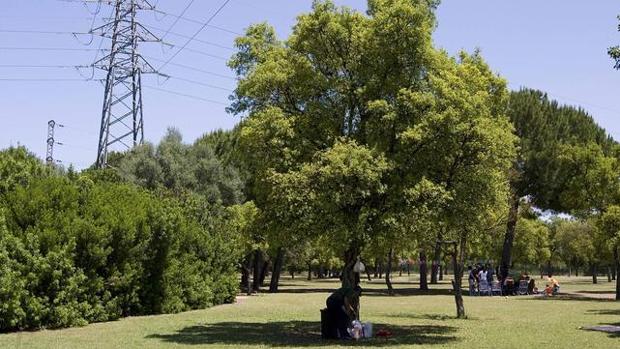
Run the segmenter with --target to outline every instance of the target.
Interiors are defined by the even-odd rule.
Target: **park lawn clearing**
[[[361,348],[534,348],[538,347],[559,348],[620,348],[620,334],[586,331],[579,328],[600,325],[620,325],[620,302],[571,296],[572,291],[613,292],[614,284],[601,279],[598,285],[591,285],[586,278],[560,278],[563,289],[570,293],[556,298],[547,298],[532,296],[508,297],[464,297],[468,319],[455,319],[455,305],[447,282],[437,285],[429,285],[436,290],[420,293],[416,280],[403,277],[393,279],[398,296],[387,296],[381,280],[363,283],[365,293],[362,298],[361,318],[373,323],[375,332],[383,328],[393,333],[393,337],[387,341],[377,338],[355,342],[322,341],[320,337],[320,309],[324,306],[328,292],[339,285],[333,280],[310,281],[284,278],[280,294],[262,294],[246,298],[242,302],[178,314],[128,318],[113,322],[94,324],[84,327],[63,330],[13,333],[0,335],[0,348],[284,348],[323,348],[353,346]]]

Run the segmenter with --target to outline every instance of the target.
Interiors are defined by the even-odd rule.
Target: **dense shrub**
[[[17,185],[0,196],[0,330],[65,327],[115,319],[125,316],[185,311],[233,301],[237,290],[235,266],[237,258],[234,233],[226,222],[225,211],[197,197],[181,198],[155,194],[131,184],[105,180],[105,173],[87,173],[80,176],[52,176],[31,178],[27,185]]]

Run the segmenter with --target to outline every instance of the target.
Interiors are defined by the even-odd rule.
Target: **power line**
[[[153,12],[176,18],[177,17],[185,21],[192,23],[201,25],[205,25],[205,27],[208,27],[224,32],[234,35],[240,36],[244,34],[242,34],[238,32],[232,30],[217,26],[197,20],[172,14],[161,10],[156,10]]]
[[[44,51],[80,51],[84,52],[91,51],[110,51],[107,49],[102,49],[80,48],[55,48],[49,47],[51,48],[37,47],[0,47],[0,50],[23,50]]]
[[[169,28],[165,32],[161,38],[163,40],[171,31],[176,25],[178,23],[182,16],[184,16],[187,11],[191,6],[194,2],[196,0],[190,0],[190,1],[180,14],[175,20]]]
[[[0,64],[0,68],[38,68],[59,69],[72,69],[89,68],[93,66],[77,65],[28,65],[8,64]]]
[[[193,41],[202,43],[227,50],[236,51],[233,47],[227,46],[210,41],[202,40],[203,39],[194,38]],[[190,38],[190,36],[174,32],[169,31],[168,34],[176,36],[183,38]],[[143,24],[143,26],[156,30],[162,31],[162,32],[166,30],[151,25]]]
[[[178,54],[184,50],[190,42],[194,40],[209,24],[226,6],[231,0],[225,0],[220,6],[199,29],[199,30],[194,33],[179,50],[168,59],[159,69],[161,69],[168,65],[174,58],[178,56]]]
[[[169,63],[170,66],[174,66],[206,74],[235,81],[237,80],[235,77],[222,74],[198,68],[186,65],[175,63]],[[148,56],[144,56],[144,57],[154,61],[161,62],[161,63],[166,62],[163,60]]]
[[[73,21],[79,20],[82,21],[91,21],[94,17],[72,17],[68,16],[64,17],[58,16],[33,17],[28,16],[27,18],[19,16],[0,15],[0,18],[16,20],[32,22],[36,22],[45,20],[64,21],[70,20]]]
[[[13,82],[46,82],[75,81],[88,82],[93,81],[88,79],[66,78],[68,79],[60,78],[31,78],[33,79],[27,78],[0,78],[0,81]]]
[[[201,97],[193,95],[182,93],[177,92],[169,90],[147,85],[143,85],[143,87],[162,92],[170,94],[184,97],[192,99],[199,100],[211,103],[216,104],[227,106],[230,104],[208,99]]]
[[[203,83],[199,81],[184,78],[172,76],[169,77],[169,78],[194,84],[197,85],[208,87],[210,88],[217,89],[229,92],[234,92],[234,90],[229,88],[222,87],[206,83]]]
[[[76,32],[60,31],[54,31],[32,30],[16,30],[4,29],[0,29],[0,33],[5,33],[26,34],[42,34],[63,35],[86,35],[91,33]]]
[[[216,55],[199,50],[194,49],[186,47],[183,50],[201,55],[212,58],[224,61],[228,61],[228,58],[217,55]],[[161,67],[164,67],[169,64],[170,64],[171,59],[170,59],[166,61],[166,63]],[[181,51],[177,51],[178,54]]]

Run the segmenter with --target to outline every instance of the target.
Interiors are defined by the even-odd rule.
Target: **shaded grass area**
[[[276,294],[262,293],[256,296],[240,298],[239,303],[179,314],[130,318],[115,322],[95,324],[80,328],[63,330],[16,333],[0,335],[0,348],[279,348],[326,348],[355,346],[361,348],[533,348],[537,347],[562,348],[620,348],[620,337],[616,334],[580,330],[582,326],[612,325],[620,323],[620,303],[569,294],[550,298],[541,298],[529,296],[513,297],[464,297],[468,320],[454,319],[455,307],[448,280],[431,286],[431,290],[422,292],[417,289],[417,278],[402,277],[394,280],[397,297],[388,296],[382,279],[364,283],[361,314],[362,320],[373,322],[375,331],[385,328],[394,334],[389,340],[376,339],[353,342],[322,341],[320,337],[319,311],[324,305],[328,293],[339,285],[335,280],[318,280],[314,281],[283,279],[282,293]],[[613,291],[614,285],[607,282],[591,286],[586,278],[561,278],[562,290],[567,292],[580,291],[602,294]]]
[[[317,340],[320,336],[320,323],[311,321],[289,321],[287,322],[253,323],[243,322],[226,322],[213,324],[192,326],[181,329],[175,333],[162,335],[151,335],[147,338],[155,338],[169,343],[198,345],[217,344],[253,345],[268,345],[276,347],[287,347],[291,346],[300,347],[349,346],[359,344],[352,341],[331,341]],[[366,345],[372,343],[373,347],[381,346],[433,344],[442,344],[456,341],[457,337],[446,335],[457,331],[456,327],[437,325],[418,325],[402,326],[383,324],[375,324],[379,327],[389,327],[395,340],[374,339],[366,341]]]

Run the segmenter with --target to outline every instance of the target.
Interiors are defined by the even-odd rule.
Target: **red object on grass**
[[[392,333],[390,331],[383,329],[381,329],[376,333],[376,337],[383,338],[387,340],[388,339],[392,336]]]

